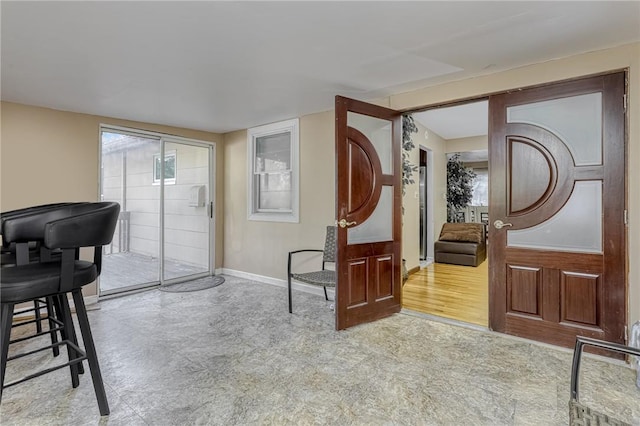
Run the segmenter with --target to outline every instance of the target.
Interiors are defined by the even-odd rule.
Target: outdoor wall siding
[[[199,207],[189,206],[189,197],[192,186],[204,185],[208,194],[208,151],[197,147],[168,143],[165,148],[165,152],[176,151],[176,184],[165,184],[165,215],[164,219],[165,231],[165,257],[169,260],[204,268],[208,267],[208,254],[209,248],[207,204],[209,200],[207,195],[204,206]],[[128,251],[152,257],[159,257],[160,195],[160,185],[153,182],[153,166],[154,156],[160,153],[160,144],[150,142],[147,146],[126,151],[126,179],[123,179],[122,151],[111,153],[103,157],[104,168],[103,173],[104,178],[103,195],[105,200],[118,201],[130,214]],[[126,181],[126,199],[122,195],[122,183]],[[118,249],[116,244],[114,251]]]

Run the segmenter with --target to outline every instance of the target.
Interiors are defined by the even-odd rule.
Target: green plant
[[[476,176],[472,169],[465,167],[460,158],[460,154],[456,153],[447,161],[447,222],[454,222],[458,221],[456,213],[469,204],[472,198],[472,185],[473,181]]]
[[[418,128],[415,123],[413,117],[410,115],[403,115],[402,132],[402,194],[405,195],[406,185],[415,183],[413,177],[413,173],[417,170],[417,166],[410,162],[410,153],[416,147],[412,139],[411,135],[418,132]]]

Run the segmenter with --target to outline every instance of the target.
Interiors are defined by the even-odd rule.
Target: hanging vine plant
[[[411,135],[418,132],[418,128],[414,121],[413,117],[410,115],[403,115],[402,136],[402,168],[403,166],[402,175],[402,194],[405,195],[407,185],[415,183],[413,177],[413,173],[417,170],[417,166],[411,163],[410,158],[410,154],[415,147],[415,145],[412,139]]]
[[[460,154],[456,153],[447,161],[447,222],[457,222],[459,219],[458,212],[462,209],[469,205],[472,199],[473,192],[472,187],[473,181],[476,177],[476,173],[472,169],[465,167],[460,158]]]

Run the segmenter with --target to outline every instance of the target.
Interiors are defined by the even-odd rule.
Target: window
[[[299,160],[298,151],[298,119],[294,119],[249,129],[248,134],[248,190],[248,220],[256,220],[290,222],[298,222],[299,218],[298,191],[298,164]]]
[[[471,204],[469,205],[476,206],[488,206],[488,169],[474,169],[476,176],[473,181],[473,186],[472,191],[473,191]]]
[[[165,151],[164,172],[164,184],[176,184],[176,151]],[[155,154],[153,157],[153,184],[160,184],[161,174],[161,158],[160,154]]]

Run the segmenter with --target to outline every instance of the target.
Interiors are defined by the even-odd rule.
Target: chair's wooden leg
[[[289,313],[292,313],[292,296],[291,281],[291,277],[292,276],[288,275],[288,297]]]
[[[323,286],[325,298],[326,301],[330,300],[328,298],[327,290],[326,286]]]
[[[109,407],[100,370],[96,352],[84,303],[81,292],[79,289],[72,292],[78,320],[84,343],[85,351],[87,355],[90,370],[98,404],[100,413],[103,417],[109,414]]]
[[[2,398],[2,391],[4,387],[4,383],[10,338],[13,316],[14,304],[10,303],[1,303],[0,318],[2,337],[1,341],[0,372],[0,402]]]
[[[46,304],[47,314],[49,326],[49,330],[53,330],[58,325],[52,320],[55,316],[52,299],[49,295],[46,299]],[[53,346],[58,342],[57,333],[55,330],[50,332],[51,342]],[[59,356],[59,346],[54,346],[52,350],[54,357]]]
[[[62,331],[63,340],[72,341],[71,335],[73,330],[72,325],[72,319],[66,294],[57,295],[58,300],[59,316],[62,320],[64,324]],[[78,364],[72,364],[70,368],[72,383],[73,388],[79,387]],[[68,359],[71,361],[79,356],[74,349],[69,345],[67,345]]]

